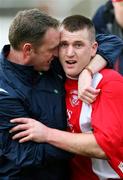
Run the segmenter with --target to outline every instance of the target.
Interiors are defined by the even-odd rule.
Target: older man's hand
[[[40,122],[34,119],[28,118],[16,118],[9,121],[12,123],[16,123],[18,124],[9,131],[10,133],[14,133],[13,137],[12,138],[13,140],[18,139],[20,143],[26,142],[29,141],[34,141],[39,143],[41,142],[45,142],[47,135],[48,131],[48,127],[44,125]]]

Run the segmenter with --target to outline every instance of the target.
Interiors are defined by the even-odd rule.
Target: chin
[[[47,67],[42,70],[44,71],[48,71],[50,68],[51,67]]]
[[[66,74],[67,77],[73,79],[78,79],[78,75],[72,74]]]

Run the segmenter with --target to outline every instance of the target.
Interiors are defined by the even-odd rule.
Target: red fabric
[[[123,159],[123,77],[116,72],[112,70],[108,70],[106,69],[100,72],[102,73],[103,77],[97,88],[101,88],[101,92],[96,101],[93,103],[92,108],[92,122],[93,132],[97,141],[98,145],[99,144],[106,154],[109,160],[109,162],[112,167],[117,173],[121,177],[123,178],[123,173],[122,169],[123,163],[122,165]],[[98,179],[96,175],[92,172],[91,166],[91,162],[88,158],[80,156],[75,156],[71,163],[71,180],[82,180],[80,179],[87,180],[96,180]],[[69,80],[67,80],[65,86],[67,93],[66,99],[67,109],[72,110],[70,111],[75,113],[73,115],[72,112],[69,116],[69,124],[72,128],[69,129],[73,132],[80,132],[79,123],[80,108],[81,104],[76,98],[77,94],[74,99],[73,97],[73,103],[75,99],[75,104],[79,103],[78,104],[78,106],[74,106],[71,99],[70,100],[71,94],[71,89],[77,90],[77,81]]]
[[[82,104],[82,101],[78,99],[78,90],[77,92],[78,86],[78,81],[76,80],[67,79],[65,84],[66,94],[66,102],[67,106],[68,122],[68,130],[72,132],[81,132],[80,129],[79,124],[79,120],[78,122],[79,118]]]
[[[92,118],[92,125],[94,132],[94,134],[98,143],[104,151],[109,159],[109,162],[112,167],[119,175],[119,176],[123,178],[123,168],[120,169],[119,166],[122,166],[123,158],[123,77],[112,70],[102,70],[103,78],[97,88],[101,88],[101,93],[93,105]]]
[[[67,79],[66,82],[65,86],[66,92],[66,101],[68,117],[68,123],[69,127],[68,130],[74,133],[74,132],[79,133],[81,132],[79,125],[79,119],[82,103],[82,101],[78,100],[78,91],[77,93],[78,85],[78,81],[76,80]],[[96,176],[92,170],[91,159],[89,158],[77,155],[70,161],[71,175],[70,179],[73,180],[99,180],[97,176]]]
[[[70,169],[71,167],[70,176],[70,180],[99,180],[99,179],[94,173],[92,170],[92,166],[91,159],[83,156],[76,155],[70,163]]]

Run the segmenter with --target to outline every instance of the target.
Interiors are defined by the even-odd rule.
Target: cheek
[[[66,55],[66,51],[62,49],[63,50],[59,50],[59,58],[60,58],[64,59]]]
[[[78,68],[79,70],[81,68],[82,69],[86,66],[87,66],[90,61],[91,58],[90,55],[89,56],[86,52],[84,55],[79,57]]]
[[[65,65],[64,66],[64,62],[61,57],[59,60],[62,66],[64,67]]]
[[[59,53],[58,52],[60,62],[62,62],[64,58],[64,54],[63,51],[60,50]]]
[[[45,53],[41,55],[40,55],[44,61],[47,61],[47,59],[50,59],[52,55],[53,54],[48,52],[46,53]]]
[[[54,56],[58,57],[58,49],[54,51]]]

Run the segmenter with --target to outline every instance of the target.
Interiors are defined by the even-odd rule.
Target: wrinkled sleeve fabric
[[[97,142],[104,151],[106,154],[108,158],[108,160],[113,169],[123,178],[123,79],[122,77],[118,78],[117,78],[111,74],[106,73],[106,77],[108,75],[108,77],[106,81],[102,81],[98,87],[99,88],[101,88],[101,93],[97,100],[94,104],[93,106],[92,123],[93,132]]]
[[[121,52],[123,48],[123,42],[118,36],[114,35],[98,34],[96,37],[96,39],[99,45],[97,52],[99,54],[108,62],[108,67],[112,68],[115,63],[117,59],[120,55]]]
[[[105,23],[104,19],[105,5],[104,5],[100,7],[99,8],[96,12],[92,20],[93,22],[97,33],[107,33],[106,22]]]
[[[12,134],[9,133],[9,130],[12,128],[13,124],[9,123],[10,119],[20,117],[29,117],[29,116],[28,112],[27,114],[24,108],[23,103],[15,97],[11,97],[7,94],[1,91],[0,96],[0,162],[4,163],[0,163],[0,173],[4,172],[6,170],[7,172],[8,167],[15,168],[16,166],[19,167],[34,166],[38,165],[42,166],[46,164],[48,163],[46,162],[52,161],[70,158],[71,156],[69,153],[50,145],[45,143],[41,143],[39,144],[31,141],[24,143],[18,143],[18,141],[14,140],[12,140]]]
[[[13,124],[9,123],[10,119],[20,117],[28,117],[30,116],[26,113],[24,108],[22,104],[15,98],[10,97],[8,94],[1,92],[0,95],[0,160],[4,163],[0,163],[0,171],[1,173],[5,171],[9,167],[11,166],[11,168],[16,166],[19,167],[24,167],[32,164],[35,165],[40,163],[41,164],[42,164],[44,159],[43,155],[44,149],[44,145],[42,144],[39,148],[37,143],[31,142],[24,143],[22,144],[17,141],[12,140],[12,134],[9,133],[10,128],[12,128]]]

